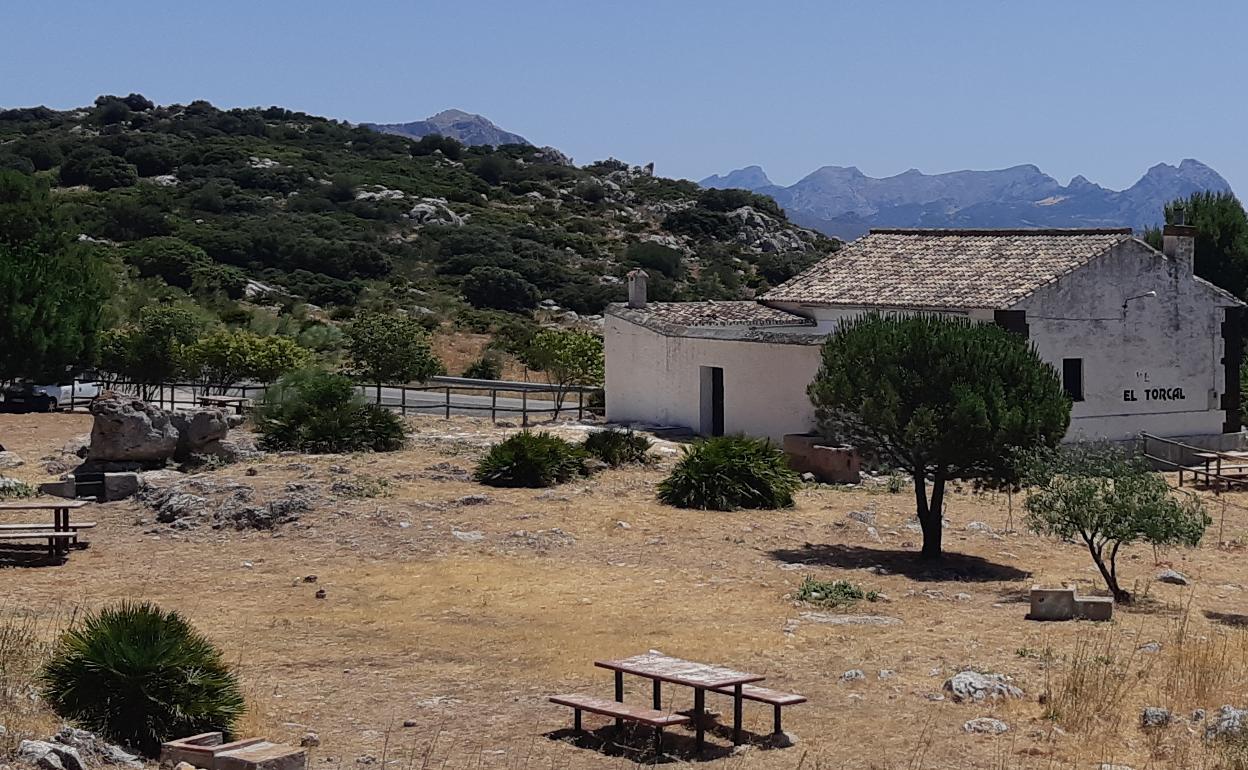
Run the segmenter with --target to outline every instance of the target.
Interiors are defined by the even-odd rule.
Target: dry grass
[[[1192,587],[1149,584],[1146,599],[1108,624],[1028,622],[1023,597],[1033,583],[1101,588],[1085,549],[1008,530],[1007,498],[955,493],[948,501],[947,564],[936,571],[916,563],[911,495],[879,488],[807,488],[792,511],[715,513],[671,510],[655,503],[652,490],[671,462],[620,470],[553,490],[487,490],[430,468],[446,463],[466,469],[497,434],[475,420],[413,419],[420,436],[409,451],[381,456],[277,457],[208,473],[277,493],[291,480],[319,487],[326,501],[318,510],[275,534],[199,530],[150,534],[150,514],[133,502],[97,506],[91,547],[60,567],[0,569],[8,601],[3,617],[39,619],[38,638],[51,639],[75,606],[94,607],[123,597],[149,599],[184,612],[238,663],[252,704],[245,730],[295,742],[308,729],[321,734],[314,766],[353,768],[366,755],[397,768],[622,767],[645,755],[604,753],[558,740],[571,716],[544,701],[554,691],[610,692],[610,680],[591,661],[653,649],[760,672],[773,684],[810,697],[784,718],[801,740],[795,749],[711,755],[732,768],[1087,768],[1105,760],[1143,769],[1235,767],[1225,746],[1204,744],[1203,730],[1187,721],[1191,709],[1245,704],[1248,658],[1245,634],[1243,553],[1208,545],[1162,556],[1193,579]],[[844,626],[812,622],[790,598],[805,576],[853,582],[886,595],[849,611],[900,618],[899,626]],[[0,416],[0,441],[31,461],[88,429],[85,416]],[[1008,674],[1028,695],[1019,703],[971,705],[933,699],[945,678],[965,667]],[[327,494],[332,481],[360,476],[389,479],[384,497],[355,499]],[[1151,548],[1128,548],[1119,566],[1128,580],[1144,585],[1157,570]],[[1184,721],[1159,731],[1141,731],[1138,714],[1145,705],[1167,706]],[[1001,717],[1012,729],[997,738],[964,734],[961,724],[980,715]],[[1248,515],[1228,507],[1222,540],[1248,540]],[[746,728],[765,732],[770,714],[747,705]],[[867,509],[875,514],[874,534],[846,514]],[[842,685],[838,676],[852,667],[867,671],[867,681]],[[686,709],[689,693],[669,687],[669,706]],[[628,682],[630,699],[649,699],[641,682]],[[456,504],[468,494],[488,494],[487,505]],[[675,730],[673,746],[681,753],[690,736]],[[482,540],[462,541],[453,532],[481,532]],[[987,523],[993,532],[965,529],[972,520]],[[19,470],[41,480],[34,462]],[[1139,649],[1156,640],[1160,653]]]

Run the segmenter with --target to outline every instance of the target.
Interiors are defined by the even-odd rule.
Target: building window
[[[1063,379],[1063,386],[1065,391],[1074,402],[1084,401],[1083,369],[1083,360],[1079,358],[1064,358],[1062,367]]]

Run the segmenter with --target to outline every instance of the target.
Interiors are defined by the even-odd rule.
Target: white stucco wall
[[[1061,371],[1063,358],[1082,358],[1085,400],[1073,404],[1070,439],[1128,439],[1143,431],[1163,436],[1189,436],[1221,433],[1226,414],[1219,406],[1225,387],[1222,331],[1224,309],[1235,303],[1182,272],[1176,264],[1135,241],[1129,241],[1075,273],[1044,288],[1014,307],[1025,311],[1030,337],[1042,357]],[[1157,297],[1132,299],[1123,310],[1123,300],[1155,290]]]
[[[665,336],[628,321],[607,314],[604,329],[606,364],[605,388],[607,420],[622,423],[637,422],[688,427],[698,432],[702,421],[702,367],[722,367],[724,374],[724,433],[742,433],[779,439],[787,433],[803,433],[814,428],[814,412],[805,391],[819,367],[819,346]]]

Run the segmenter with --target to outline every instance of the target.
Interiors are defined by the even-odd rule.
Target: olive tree
[[[381,400],[381,388],[384,383],[404,383],[414,381],[424,381],[444,371],[444,366],[432,351],[428,334],[418,320],[406,316],[377,312],[368,312],[359,316],[346,327],[347,349],[350,366],[361,379],[376,384],[378,404]]]
[[[1176,495],[1163,476],[1149,470],[1142,459],[1110,444],[1087,444],[1035,449],[1021,453],[1017,459],[1022,483],[1029,489],[1025,502],[1027,527],[1036,533],[1083,541],[1116,602],[1128,603],[1132,596],[1120,586],[1115,562],[1122,546],[1141,541],[1155,545],[1197,545],[1211,521],[1198,497]]]
[[[914,481],[917,514],[923,535],[922,557],[932,559],[940,557],[944,493],[950,479],[967,479],[988,487],[1012,483],[1011,449],[1056,445],[1069,424],[1070,404],[1055,370],[1022,338],[996,326],[932,315],[890,316],[867,314],[845,322],[824,342],[821,367],[808,389],[822,431],[829,437],[857,447],[862,453],[908,472]]]
[[[524,361],[530,367],[544,374],[548,383],[554,387],[556,418],[562,409],[568,391],[575,386],[600,386],[603,381],[605,365],[603,341],[601,337],[590,333],[572,330],[546,329],[534,335],[524,355]]]

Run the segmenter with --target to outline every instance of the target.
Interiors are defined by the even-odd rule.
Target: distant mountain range
[[[531,144],[525,137],[504,130],[483,116],[450,108],[421,121],[397,124],[383,124],[365,123],[364,126],[379,131],[418,139],[431,134],[437,134],[453,138],[467,145],[478,145]]]
[[[1210,167],[1193,159],[1184,159],[1177,167],[1163,163],[1151,167],[1132,187],[1119,191],[1104,188],[1078,175],[1065,187],[1032,164],[991,171],[961,171],[929,175],[913,169],[891,177],[872,178],[853,167],[824,166],[789,187],[774,185],[760,166],[751,166],[701,180],[702,187],[746,189],[773,197],[786,211],[793,222],[845,239],[860,237],[871,227],[1089,227],[1128,226],[1139,229],[1161,223],[1165,204],[1199,191],[1231,191],[1228,182]]]

